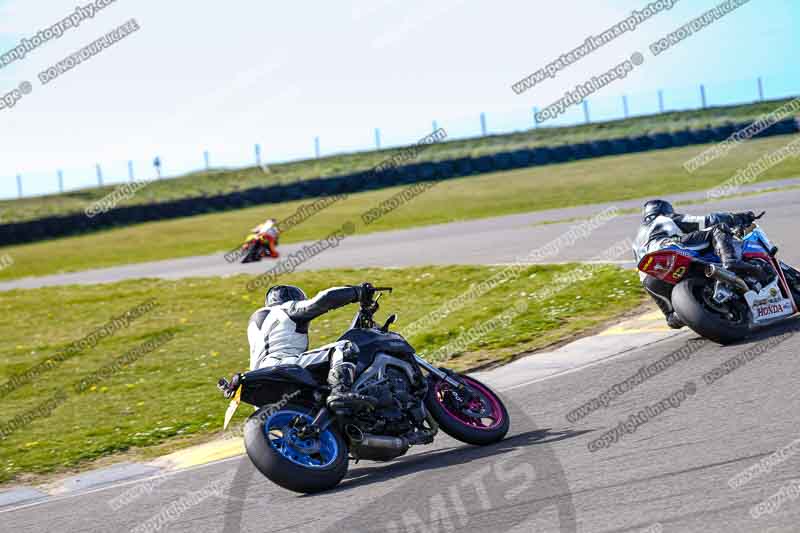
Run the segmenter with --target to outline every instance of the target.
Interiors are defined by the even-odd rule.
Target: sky
[[[16,175],[21,173],[25,195],[42,194],[58,189],[57,170],[62,169],[68,190],[96,183],[95,165],[100,164],[106,183],[127,180],[127,162],[132,159],[137,178],[152,178],[151,161],[158,154],[166,176],[203,168],[206,149],[213,167],[254,165],[254,144],[260,144],[265,161],[274,162],[314,157],[314,138],[319,136],[322,155],[375,147],[375,128],[380,128],[383,147],[413,143],[430,132],[434,120],[453,138],[480,135],[480,113],[485,113],[489,133],[531,128],[533,107],[546,107],[579,84],[641,51],[645,63],[588,98],[592,120],[621,117],[621,96],[627,94],[631,115],[657,111],[657,90],[663,89],[667,109],[689,109],[700,105],[699,84],[705,84],[709,105],[756,100],[758,76],[762,77],[767,99],[800,94],[800,3],[796,0],[752,0],[656,57],[647,46],[718,4],[722,0],[671,0],[676,4],[521,95],[511,90],[512,84],[649,4],[650,0],[420,1],[277,2],[265,0],[117,0],[59,38],[44,43],[22,59],[0,68],[0,97],[29,81],[33,90],[12,107],[0,110],[0,197],[16,196]],[[94,0],[0,0],[0,55]],[[39,74],[132,18],[141,29],[43,86]],[[549,124],[575,123],[583,119],[579,106]]]

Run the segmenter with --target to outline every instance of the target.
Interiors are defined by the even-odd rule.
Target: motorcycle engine
[[[421,399],[416,396],[407,377],[402,371],[388,367],[384,379],[360,388],[358,392],[375,397],[378,401],[375,411],[368,416],[359,418],[359,427],[365,432],[383,435],[402,436],[413,429],[417,418]]]

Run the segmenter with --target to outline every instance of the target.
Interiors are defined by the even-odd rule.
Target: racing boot
[[[725,225],[721,224],[713,230],[712,234],[714,247],[721,259],[723,264],[723,268],[739,275],[752,276],[763,283],[765,280],[765,272],[761,269],[754,265],[741,260],[738,255],[734,246],[733,239],[729,228]]]
[[[664,283],[647,276],[642,282],[645,289],[651,296],[656,304],[665,316],[666,322],[671,329],[682,329],[686,324],[678,317],[667,298],[664,294],[660,294],[658,290],[660,284]]]
[[[780,264],[787,282],[791,289],[796,304],[800,307],[800,272],[799,272],[790,266],[782,262]]]
[[[378,401],[373,397],[350,392],[355,378],[355,364],[348,362],[340,362],[330,369],[328,376],[328,382],[331,388],[331,392],[327,399],[327,407],[337,414],[347,414],[366,409],[373,409]]]

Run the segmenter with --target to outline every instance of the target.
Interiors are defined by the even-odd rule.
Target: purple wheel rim
[[[435,399],[448,415],[469,428],[487,431],[493,430],[501,426],[504,421],[504,414],[499,400],[494,393],[476,381],[464,376],[459,376],[460,381],[478,393],[479,399],[475,399],[463,410],[455,409],[447,400],[447,396],[454,393],[452,387],[445,381],[440,381],[435,385],[434,394]],[[480,408],[481,416],[472,416]]]

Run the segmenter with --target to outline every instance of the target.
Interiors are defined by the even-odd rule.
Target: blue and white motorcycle
[[[723,268],[720,258],[711,250],[699,252],[673,245],[642,256],[638,265],[639,271],[674,286],[671,296],[671,302],[677,316],[694,331],[705,338],[721,344],[730,344],[744,339],[756,329],[785,319],[799,312],[800,296],[800,272],[777,259],[778,249],[756,223],[746,227],[735,227],[736,243],[743,261],[755,266],[762,276],[740,276]],[[764,212],[755,219],[764,217]]]

